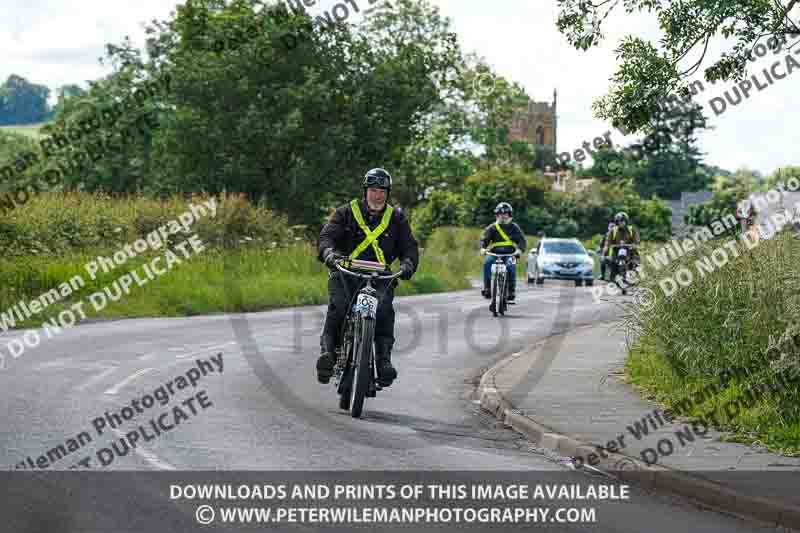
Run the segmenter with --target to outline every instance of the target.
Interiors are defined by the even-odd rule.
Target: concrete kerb
[[[626,482],[632,482],[648,490],[662,490],[674,493],[712,510],[719,511],[745,519],[800,531],[800,509],[762,498],[745,495],[715,482],[658,465],[647,465],[632,457],[622,454],[606,451],[604,457],[597,453],[597,448],[591,444],[557,432],[521,413],[497,390],[495,376],[513,360],[538,348],[541,341],[526,349],[503,359],[492,367],[481,377],[477,392],[480,399],[481,409],[490,413],[507,426],[526,437],[534,445],[568,457],[581,458],[586,464],[588,456],[593,455],[599,459],[594,467]]]

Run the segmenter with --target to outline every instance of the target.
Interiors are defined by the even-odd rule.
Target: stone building
[[[509,141],[524,140],[535,146],[548,146],[556,153],[557,123],[557,91],[554,90],[552,103],[529,101],[527,108],[514,113],[510,126]]]

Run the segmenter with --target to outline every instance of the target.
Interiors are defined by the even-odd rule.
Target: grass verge
[[[8,309],[20,301],[29,302],[78,275],[86,284],[27,320],[16,322],[13,327],[37,327],[79,301],[85,301],[83,309],[89,318],[184,316],[222,312],[254,312],[280,307],[320,304],[327,302],[327,268],[316,259],[316,248],[305,241],[280,247],[244,245],[229,249],[211,247],[186,259],[167,273],[140,286],[134,283],[127,294],[98,311],[90,303],[90,295],[109,286],[122,275],[135,270],[145,280],[143,265],[162,251],[155,251],[138,255],[109,272],[100,274],[93,280],[84,266],[99,255],[110,256],[117,248],[93,248],[89,251],[74,251],[58,256],[32,255],[0,259],[0,310],[9,316]],[[475,251],[476,243],[469,238],[472,230],[445,228],[433,235],[429,246],[422,255],[418,271],[410,281],[401,281],[395,295],[409,295],[466,289],[471,286],[469,279],[479,273],[480,261]]]
[[[739,240],[734,247],[722,248],[728,252],[726,262],[720,250],[728,238],[703,244],[694,252],[676,260],[657,272],[648,272],[641,284],[658,295],[652,307],[631,307],[626,320],[635,340],[626,365],[631,383],[665,407],[687,417],[707,420],[719,429],[730,432],[729,440],[762,444],[779,453],[800,457],[800,329],[797,318],[800,308],[800,243],[785,231],[750,250]],[[667,296],[658,284],[669,277],[673,278],[680,269],[691,272],[694,282]],[[699,266],[708,258],[715,257],[720,265],[710,272],[701,271]]]

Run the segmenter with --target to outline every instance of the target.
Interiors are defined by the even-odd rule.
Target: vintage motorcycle
[[[390,275],[379,274],[388,271],[385,264],[376,262],[344,259],[336,262],[336,267],[340,273],[366,281],[352,297],[343,326],[342,342],[337,350],[337,360],[334,367],[334,383],[340,396],[339,407],[348,411],[353,418],[361,417],[365,397],[374,397],[381,388],[377,383],[376,374],[374,339],[375,323],[378,304],[382,296],[373,285],[376,281],[389,280],[386,289],[401,275],[400,271]]]
[[[497,258],[491,267],[491,290],[490,310],[495,317],[499,314],[503,316],[508,306],[508,286],[509,282],[507,268],[502,258],[511,257],[512,264],[516,264],[516,254],[497,254],[490,252],[486,252],[486,255]]]
[[[639,265],[631,252],[634,249],[638,249],[640,245],[632,244],[620,244],[614,245],[615,251],[615,255],[611,264],[612,270],[610,275],[612,280],[620,289],[623,295],[627,294],[627,288],[634,286],[636,283],[636,271]]]

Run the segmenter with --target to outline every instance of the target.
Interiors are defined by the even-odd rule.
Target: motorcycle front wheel
[[[506,275],[502,273],[498,276],[499,278],[499,296],[498,311],[500,315],[504,315],[507,307],[507,288]]]
[[[627,291],[625,286],[626,284],[627,271],[626,266],[624,262],[620,262],[617,267],[617,272],[615,277],[615,281],[617,285],[621,290],[621,295],[626,295]]]
[[[372,375],[371,359],[374,339],[374,320],[370,319],[360,318],[357,334],[357,343],[355,344],[353,364],[353,375],[351,384],[350,413],[353,418],[358,418],[361,416],[365,397],[367,393]]]
[[[493,316],[497,317],[497,308],[498,296],[497,292],[498,280],[498,275],[493,272],[491,280],[491,298],[490,309],[493,314]]]

